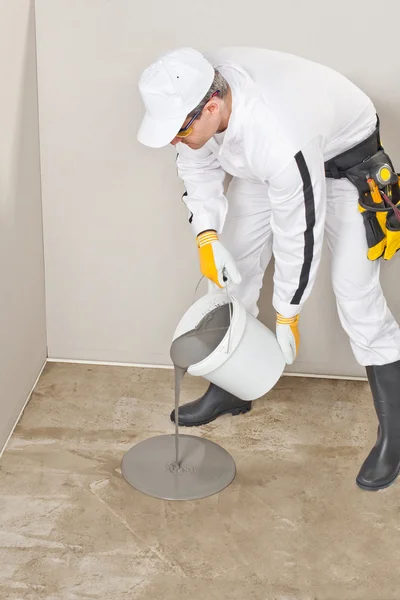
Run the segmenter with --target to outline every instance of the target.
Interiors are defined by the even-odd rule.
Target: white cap
[[[139,130],[138,137],[139,142],[150,147],[159,148],[168,144],[173,140],[190,112],[200,103],[211,87],[214,77],[214,69],[201,53],[191,48],[181,48],[164,55],[144,71],[139,82],[139,88],[146,109],[146,113]]]

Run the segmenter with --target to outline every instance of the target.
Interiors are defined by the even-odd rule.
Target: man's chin
[[[203,143],[195,143],[185,142],[185,144],[189,147],[194,150],[202,148],[205,144]]]

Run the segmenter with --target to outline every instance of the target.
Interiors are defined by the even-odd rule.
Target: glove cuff
[[[297,324],[300,315],[298,314],[293,317],[286,318],[281,315],[282,314],[277,313],[277,323],[280,324],[285,324],[290,325]]]
[[[218,240],[218,236],[216,232],[213,230],[208,230],[210,231],[205,231],[198,235],[197,238],[197,244],[198,248],[200,248],[213,242]]]

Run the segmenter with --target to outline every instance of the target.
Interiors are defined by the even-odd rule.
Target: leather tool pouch
[[[381,257],[389,261],[400,248],[400,197],[399,176],[395,172],[390,157],[385,153],[380,140],[378,119],[377,128],[371,136],[353,148],[324,163],[326,177],[349,179],[357,189],[359,194],[359,209],[363,217],[368,247],[367,257],[371,260],[375,260]]]

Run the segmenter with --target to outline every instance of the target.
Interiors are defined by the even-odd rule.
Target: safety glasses
[[[199,111],[197,111],[193,117],[190,120],[185,127],[181,128],[177,134],[176,137],[181,138],[185,138],[192,134],[193,129],[192,125],[197,118],[199,117],[202,112],[204,108]],[[217,90],[210,98],[210,99],[219,94],[219,90]]]

